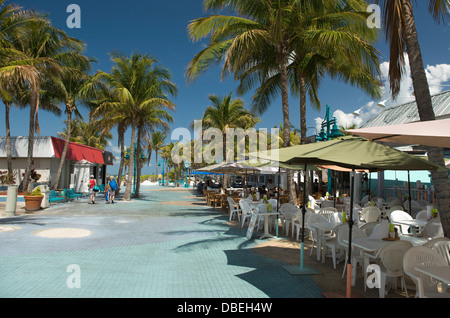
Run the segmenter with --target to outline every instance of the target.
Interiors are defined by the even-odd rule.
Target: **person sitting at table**
[[[267,191],[265,185],[262,185],[259,189],[260,194],[262,195],[267,194]]]
[[[268,179],[267,189],[271,195],[272,194],[274,193],[274,188],[275,190],[276,186],[273,182],[272,179]]]

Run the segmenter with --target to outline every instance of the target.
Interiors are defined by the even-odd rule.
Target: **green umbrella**
[[[372,171],[393,170],[423,170],[442,171],[448,169],[434,164],[417,156],[411,155],[388,146],[359,137],[347,136],[328,141],[304,145],[304,147],[298,146],[288,148],[280,149],[280,161],[290,164],[300,164],[306,161],[321,160],[331,162],[343,167],[367,169]]]
[[[367,169],[371,171],[396,170],[425,170],[438,171],[447,170],[446,168],[434,164],[416,156],[405,153],[390,147],[378,143],[372,142],[364,138],[351,136],[344,136],[328,141],[283,148],[278,150],[279,162],[288,165],[304,165],[306,171],[307,165],[311,164],[318,165],[335,165],[346,168],[352,169],[352,184],[354,184],[354,173],[355,169]],[[351,276],[351,243],[353,220],[353,186],[351,192],[349,231],[349,241],[348,266],[347,273],[348,281],[347,286],[350,286]],[[302,210],[303,218],[303,227],[306,210],[304,203]],[[302,237],[301,248],[303,249],[304,234],[302,232]],[[306,202],[306,193],[304,190],[304,202]],[[347,289],[347,296],[350,296],[350,291]],[[259,157],[265,158],[263,154]]]

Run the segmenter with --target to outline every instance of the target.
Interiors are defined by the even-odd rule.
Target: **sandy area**
[[[75,238],[84,237],[88,236],[92,234],[92,232],[87,230],[82,229],[70,228],[54,228],[56,229],[51,229],[35,231],[34,230],[33,235],[41,237],[54,238]]]

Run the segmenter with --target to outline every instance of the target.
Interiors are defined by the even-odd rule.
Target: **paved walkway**
[[[288,239],[257,239],[258,233],[250,241],[245,238],[246,230],[228,222],[228,218],[217,209],[206,207],[203,201],[187,189],[144,187],[142,191],[143,198],[129,202],[119,201],[115,204],[106,204],[104,199],[98,197],[95,205],[89,205],[87,199],[61,204],[33,213],[25,213],[19,208],[15,217],[0,217],[0,297],[6,298],[39,297],[78,298],[116,297],[123,298],[320,298],[328,291],[341,293],[345,292],[345,280],[341,279],[342,265],[336,270],[332,270],[331,261],[324,265],[318,263],[305,252],[305,261],[323,273],[319,275],[292,275],[285,269],[286,265],[299,264],[299,244]],[[377,297],[377,289],[363,295],[367,297]],[[402,295],[393,292],[393,297]]]

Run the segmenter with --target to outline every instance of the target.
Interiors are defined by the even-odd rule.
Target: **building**
[[[113,165],[113,158],[112,153],[99,149],[69,141],[69,145],[59,184],[60,188],[73,188],[78,192],[88,192],[87,186],[90,175],[94,175],[98,184],[104,184],[106,180],[106,171],[108,165]],[[56,175],[66,140],[54,137],[44,137],[36,136],[34,142],[32,169],[35,169],[41,176],[38,183],[46,183],[51,186]],[[28,151],[28,137],[11,137],[11,146],[13,169],[17,185],[22,182],[22,175],[25,171]],[[7,171],[6,137],[0,137],[0,171]]]
[[[360,128],[394,125],[420,121],[416,100],[411,102],[393,107],[387,108],[380,112],[377,116],[366,123]],[[434,113],[437,120],[439,119],[450,118],[450,90],[449,90],[431,96]]]
[[[431,185],[431,174],[427,171],[413,171],[409,172],[403,171],[386,171],[383,173],[372,173],[373,182],[371,188],[377,193],[384,192],[385,196],[399,196],[399,191],[402,195],[406,195],[408,178],[409,179],[413,190],[413,199],[422,198],[427,186]],[[361,128],[395,125],[420,121],[417,104],[415,100],[398,106],[387,108],[380,112],[377,116],[366,123]],[[450,118],[450,90],[448,90],[431,96],[434,113],[437,120]],[[411,154],[422,156],[426,156],[426,150],[423,146],[419,145],[388,144],[393,147]],[[444,154],[446,158],[450,158],[450,149],[444,149]]]

